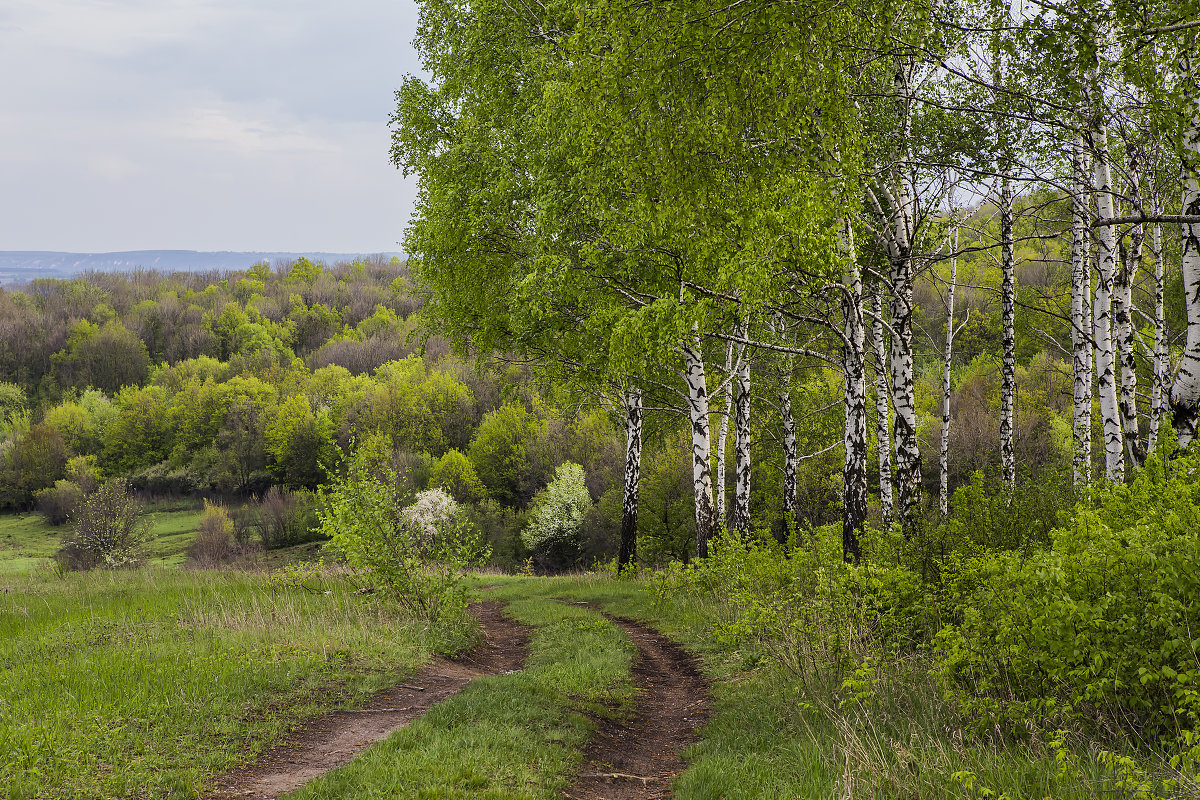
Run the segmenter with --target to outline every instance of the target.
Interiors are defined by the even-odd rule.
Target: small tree
[[[115,479],[104,484],[92,494],[83,498],[75,510],[73,529],[67,536],[57,558],[69,569],[84,570],[100,567],[112,568],[135,565],[144,558],[146,545],[151,539],[150,521],[143,514],[144,508],[123,479]]]
[[[318,517],[322,532],[330,538],[330,548],[341,555],[351,567],[362,571],[375,585],[412,610],[431,620],[466,610],[466,594],[462,579],[464,570],[487,559],[489,550],[472,528],[456,502],[439,489],[420,493],[411,505],[395,470],[385,464],[385,448],[373,446],[369,441],[357,449],[345,474],[321,490]]]
[[[529,524],[522,534],[523,542],[532,554],[535,564],[542,570],[559,570],[574,565],[580,554],[580,532],[584,518],[592,506],[583,468],[578,464],[567,462],[556,468],[554,480],[535,498]]]

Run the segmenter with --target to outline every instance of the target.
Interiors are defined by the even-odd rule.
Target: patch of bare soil
[[[459,692],[474,678],[521,670],[526,656],[528,637],[527,628],[502,615],[500,603],[486,602],[473,605],[471,611],[483,626],[484,642],[471,652],[454,659],[436,658],[404,683],[380,692],[361,710],[331,712],[313,720],[294,733],[289,742],[265,753],[259,760],[242,770],[217,778],[217,789],[205,796],[210,800],[273,800],[280,795],[297,789],[328,771],[348,763],[364,749],[414,720],[435,704]]]
[[[700,673],[695,659],[668,638],[633,620],[612,617],[638,648],[632,667],[632,678],[638,694],[635,714],[628,720],[600,720],[598,731],[585,750],[584,764],[576,780],[563,794],[572,800],[647,800],[671,797],[670,780],[684,769],[681,752],[698,739],[698,730],[708,718],[709,708],[706,679]]]

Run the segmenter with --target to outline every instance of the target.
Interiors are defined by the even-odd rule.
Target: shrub
[[[67,569],[84,570],[100,567],[112,568],[135,565],[144,558],[145,548],[151,538],[150,521],[143,515],[143,507],[124,480],[116,479],[104,484],[80,503],[75,513],[73,529],[67,536],[57,558]]]
[[[522,541],[530,552],[536,567],[543,571],[561,570],[575,565],[581,553],[580,532],[584,519],[593,506],[586,485],[585,473],[580,465],[568,462],[557,467],[554,480],[535,498],[528,525],[522,533]]]
[[[454,502],[442,503],[443,491],[421,504],[408,504],[408,496],[399,486],[399,475],[386,465],[379,448],[359,447],[345,473],[320,491],[318,515],[322,532],[330,538],[330,549],[340,554],[351,567],[361,571],[369,580],[397,601],[430,620],[465,612],[467,598],[462,574],[469,566],[486,561],[488,550]]]
[[[56,527],[65,524],[76,507],[84,497],[84,492],[78,484],[67,480],[58,480],[53,487],[38,491],[35,495],[35,500],[37,508],[49,524]]]
[[[189,565],[202,568],[212,568],[237,559],[249,552],[251,548],[246,543],[240,542],[235,538],[233,521],[225,506],[207,501],[196,538],[186,549]]]
[[[257,502],[254,509],[260,538],[263,546],[268,549],[287,547],[323,538],[318,528],[313,494],[305,491],[288,492],[276,486],[268,490]]]
[[[1052,533],[1052,547],[1026,558],[1006,553],[984,555],[963,567],[956,585],[963,619],[939,634],[938,649],[946,692],[986,726],[1020,730],[1032,724],[1055,726],[1080,718],[1164,738],[1179,736],[1190,746],[1200,730],[1200,639],[1200,571],[1200,460],[1195,455],[1168,463],[1158,456],[1150,459],[1131,485],[1108,488],[1096,495],[1094,508],[1080,506],[1068,525]]]

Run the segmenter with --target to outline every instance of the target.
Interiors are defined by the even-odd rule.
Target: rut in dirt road
[[[644,625],[629,619],[609,617],[622,628],[638,649],[632,668],[632,678],[637,691],[637,707],[634,716],[626,721],[601,720],[597,732],[585,750],[584,763],[576,780],[564,793],[570,800],[647,800],[671,797],[670,780],[684,769],[681,752],[699,738],[697,731],[707,720],[709,709],[706,680],[699,671],[695,660],[674,642]]]
[[[273,749],[243,770],[217,778],[217,788],[205,796],[209,800],[273,800],[280,795],[297,789],[325,773],[350,761],[366,748],[417,718],[435,704],[458,693],[474,678],[519,670],[524,666],[529,629],[503,616],[500,603],[487,602],[473,605],[471,611],[483,626],[484,642],[473,651],[453,660],[436,658],[401,685],[380,692],[361,710],[332,712],[310,721],[292,737],[290,742]]]

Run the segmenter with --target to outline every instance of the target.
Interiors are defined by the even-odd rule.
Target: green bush
[[[1080,506],[1067,526],[1053,532],[1051,548],[1024,557],[1014,552],[984,554],[961,565],[954,589],[963,619],[939,633],[937,648],[945,691],[985,726],[1011,730],[1035,725],[1057,726],[1069,721],[1090,720],[1154,739],[1194,742],[1200,716],[1200,520],[1200,462],[1195,455],[1169,462],[1160,457],[1150,459],[1131,484],[1098,491],[1093,507]]]
[[[457,505],[439,489],[421,495],[436,494],[441,497],[416,497],[417,503],[400,488],[398,474],[385,463],[390,444],[385,437],[373,437],[357,449],[345,473],[320,491],[318,514],[321,531],[328,536],[330,549],[342,556],[350,567],[361,571],[375,586],[412,610],[432,620],[466,611],[465,569],[488,559],[488,550]]]

